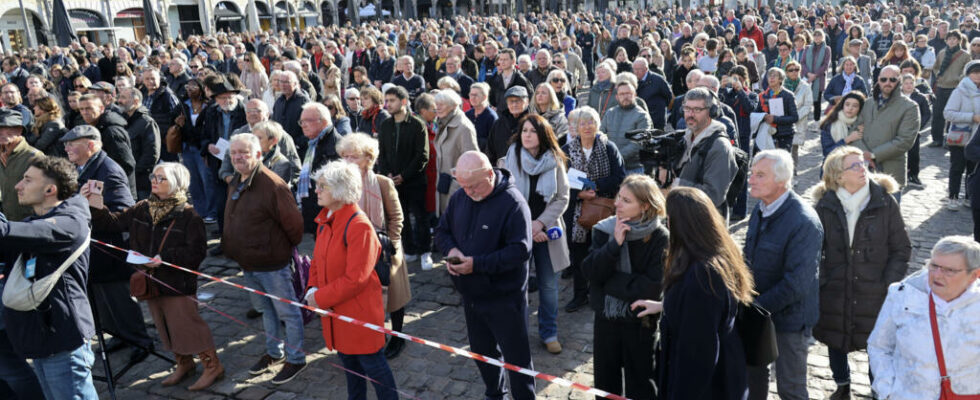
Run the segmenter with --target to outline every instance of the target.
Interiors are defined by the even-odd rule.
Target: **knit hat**
[[[964,75],[968,75],[971,73],[980,71],[980,60],[972,60],[968,62],[964,68]]]

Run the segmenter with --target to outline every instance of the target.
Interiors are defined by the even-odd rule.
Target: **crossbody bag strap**
[[[176,221],[176,217],[175,217],[170,224],[167,229],[161,241],[160,245],[158,249],[157,254],[160,254],[165,243]]]
[[[944,382],[949,379],[947,374],[943,351],[942,348],[935,309],[935,305],[932,293],[929,293],[929,313],[933,339],[936,354],[941,377]]]

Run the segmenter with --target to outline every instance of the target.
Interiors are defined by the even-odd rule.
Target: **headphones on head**
[[[708,111],[709,111],[709,115],[711,119],[719,119],[723,117],[723,113],[720,107],[720,99],[715,91],[709,89],[708,91],[713,99],[712,104]]]

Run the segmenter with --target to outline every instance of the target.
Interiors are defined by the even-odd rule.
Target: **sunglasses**
[[[565,83],[566,81],[565,79],[557,78],[553,79],[551,79],[551,82],[554,83]]]
[[[791,69],[787,69],[786,72],[798,72],[801,70],[798,68],[793,68]]]
[[[899,79],[894,77],[880,77],[879,80],[880,83],[891,82],[891,83],[895,83],[899,81]]]

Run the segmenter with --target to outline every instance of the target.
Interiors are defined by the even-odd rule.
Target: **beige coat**
[[[869,98],[862,109],[860,122],[865,127],[863,138],[853,143],[857,147],[874,155],[874,160],[878,171],[891,175],[900,185],[905,186],[907,172],[906,167],[907,153],[913,145],[920,125],[920,117],[917,104],[912,100],[901,94],[899,89],[895,89],[893,95],[883,107],[879,109],[875,97]]]
[[[558,226],[562,231],[562,237],[548,242],[549,255],[554,271],[558,272],[570,266],[569,251],[565,235],[570,234],[565,228],[563,215],[569,203],[569,191],[570,189],[564,163],[559,162],[556,172],[557,184],[556,193],[546,205],[545,210],[535,219],[543,224],[545,231],[552,227]]]
[[[954,55],[954,59],[949,67],[945,69],[944,74],[936,76],[936,87],[947,89],[955,89],[964,75],[963,70],[966,65],[971,59],[970,55],[965,51],[961,49],[958,55]],[[938,73],[940,65],[944,59],[948,49],[941,50],[936,58],[936,63],[935,67],[936,73]]]
[[[475,127],[460,109],[456,109],[446,120],[440,120],[438,124],[439,128],[435,141],[437,174],[447,174],[451,175],[451,171],[455,166],[458,159],[465,152],[478,149]],[[440,216],[447,206],[451,195],[461,187],[453,179],[448,194],[437,193],[437,211]]]
[[[404,219],[397,192],[391,179],[380,175],[376,175],[379,183],[385,216],[386,230],[396,249],[396,254],[392,257],[392,261],[386,308],[387,312],[395,311],[403,308],[412,299],[411,286],[404,260],[404,256],[400,233],[402,229]]]

